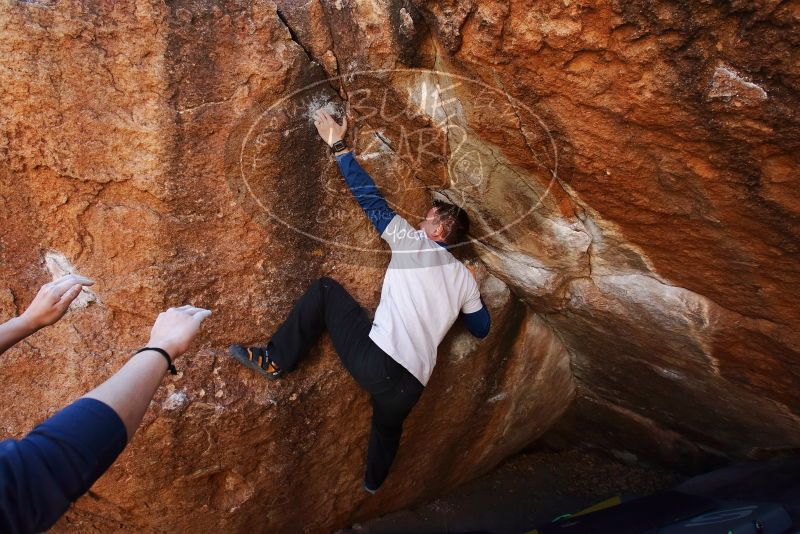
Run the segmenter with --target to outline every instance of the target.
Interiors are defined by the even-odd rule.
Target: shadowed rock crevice
[[[319,63],[314,57],[310,51],[305,47],[299,39],[295,31],[292,27],[287,20],[286,16],[282,14],[280,8],[276,9],[276,13],[278,17],[288,31],[292,39],[296,44],[302,48],[308,58],[315,61]]]

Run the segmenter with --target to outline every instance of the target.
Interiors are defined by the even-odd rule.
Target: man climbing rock
[[[418,400],[433,371],[438,346],[460,313],[469,331],[479,339],[488,335],[490,324],[488,310],[482,303],[477,284],[469,270],[448,251],[448,246],[460,243],[468,231],[469,221],[465,211],[451,204],[436,201],[417,229],[390,208],[371,178],[362,168],[343,141],[347,126],[346,118],[339,125],[328,112],[320,110],[315,115],[316,129],[335,154],[339,168],[356,199],[392,251],[391,260],[384,278],[380,302],[373,320],[345,289],[333,279],[325,277],[316,281],[297,302],[287,318],[264,347],[231,346],[231,353],[238,361],[274,380],[294,369],[326,329],[343,364],[360,386],[370,393],[373,407],[371,431],[368,446],[364,490],[374,494],[385,480],[398,449],[404,420]]]

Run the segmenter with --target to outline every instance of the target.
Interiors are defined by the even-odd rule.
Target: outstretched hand
[[[55,323],[65,315],[70,305],[80,293],[84,286],[90,286],[94,284],[94,280],[78,275],[70,274],[42,286],[30,306],[20,317],[34,331]]]
[[[142,420],[144,414],[163,378],[166,364],[165,360],[152,352],[143,352],[132,357],[124,366],[105,382],[87,394],[86,397],[101,401],[113,409],[124,423],[129,441],[133,437]],[[174,359],[185,352],[197,334],[204,319],[211,315],[211,311],[187,305],[179,308],[171,308],[159,315],[153,326],[147,347],[163,349]]]
[[[330,146],[343,139],[347,128],[347,118],[343,116],[343,121],[341,125],[325,110],[321,109],[314,112],[314,123],[320,136]]]
[[[176,358],[186,352],[199,331],[202,322],[213,313],[209,310],[186,305],[178,308],[171,308],[159,315],[152,328],[150,339],[147,346],[163,349],[169,353],[172,358]]]

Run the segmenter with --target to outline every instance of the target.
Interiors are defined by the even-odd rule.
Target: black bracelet
[[[167,360],[168,368],[169,372],[173,375],[177,375],[177,370],[173,364],[172,360],[169,354],[164,350],[160,348],[150,347],[146,347],[139,350],[134,354],[138,354],[147,351],[154,351],[159,353]]]

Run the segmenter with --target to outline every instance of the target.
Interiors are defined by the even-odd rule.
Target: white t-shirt
[[[437,347],[460,313],[474,313],[482,308],[478,286],[470,271],[446,249],[428,238],[422,230],[417,230],[399,215],[395,215],[381,236],[392,248],[392,257],[383,282],[381,297],[369,336],[378,346],[415,376],[423,385],[427,384],[436,363]]]

